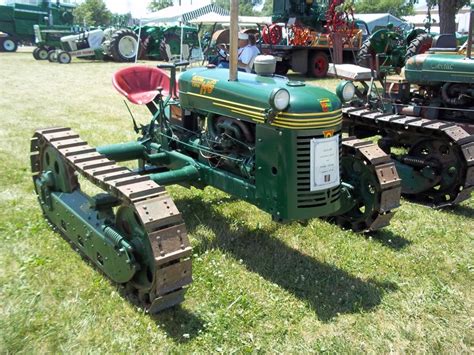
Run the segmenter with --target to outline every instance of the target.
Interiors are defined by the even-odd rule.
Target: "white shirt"
[[[250,45],[250,44],[245,47],[241,48],[239,48],[238,53],[238,60],[244,64],[246,65],[243,67],[239,67],[244,69],[248,72],[251,72],[252,68],[248,65],[254,60],[256,56],[260,54],[260,53],[259,49],[254,45]]]

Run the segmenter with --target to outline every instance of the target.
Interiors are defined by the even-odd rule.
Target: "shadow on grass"
[[[167,334],[177,342],[184,343],[192,339],[199,334],[199,331],[204,329],[204,323],[202,319],[186,310],[181,307],[181,305],[179,305],[155,314],[148,313],[148,316],[158,325],[167,332]],[[139,299],[135,292],[130,292],[122,285],[118,284],[113,281],[100,269],[80,250],[57,228],[53,227],[54,231],[60,234],[63,239],[81,256],[82,260],[99,273],[109,280],[110,283],[114,286],[121,297],[134,306],[144,309],[145,305]]]
[[[173,338],[176,342],[183,343],[190,341],[198,335],[204,328],[204,323],[202,319],[190,312],[180,306],[177,306],[172,308],[150,316],[160,327],[166,331],[169,336]]]
[[[233,221],[212,208],[212,203],[204,203],[200,197],[175,201],[185,217],[187,228],[191,232],[197,228],[203,221],[214,233],[216,237],[212,239],[200,239],[198,244],[194,249],[195,253],[201,254],[207,249],[220,249],[237,259],[241,259],[249,270],[258,274],[288,291],[303,301],[308,303],[320,320],[326,322],[341,314],[357,313],[371,310],[381,303],[384,294],[398,289],[395,284],[388,282],[381,282],[374,280],[362,280],[330,264],[320,261],[289,247],[271,235],[273,231],[269,233],[258,229],[251,229],[239,226],[239,230],[233,230],[229,227]]]
[[[384,246],[398,251],[403,249],[413,242],[393,233],[392,231],[386,229],[382,229],[377,231],[365,234],[366,238],[370,238],[370,239],[383,245]]]
[[[444,209],[445,212],[452,214],[463,216],[469,218],[474,218],[474,210],[472,207],[464,205],[456,205]]]
[[[191,340],[199,334],[199,332],[204,330],[204,323],[202,319],[185,309],[180,304],[171,308],[166,309],[157,313],[147,313],[149,317],[175,341],[175,342],[184,343]],[[135,306],[143,309],[143,303],[138,298],[136,294],[128,292],[125,287],[116,284],[119,294],[131,304]]]

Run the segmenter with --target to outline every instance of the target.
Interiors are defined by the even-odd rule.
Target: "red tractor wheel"
[[[322,78],[326,77],[328,70],[329,64],[329,60],[328,56],[325,52],[319,51],[311,55],[308,65],[308,74],[314,77],[318,78]]]
[[[269,44],[275,45],[279,43],[281,41],[282,37],[282,31],[281,27],[277,24],[271,24],[273,25],[263,27],[262,36],[264,43]]]

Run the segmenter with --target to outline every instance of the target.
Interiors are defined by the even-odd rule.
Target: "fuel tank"
[[[341,122],[341,103],[337,96],[328,90],[319,87],[307,85],[303,82],[291,81],[284,77],[274,76],[263,76],[247,73],[239,72],[238,81],[232,83],[228,79],[228,69],[220,69],[196,68],[184,72],[179,79],[179,94],[182,107],[189,110],[217,114],[250,121],[257,123],[267,123],[276,127],[289,128],[311,129],[338,126]],[[279,104],[274,102],[276,94],[281,90],[287,91],[289,95],[288,105],[282,109],[283,102],[281,96]]]
[[[448,82],[457,83],[472,83],[474,80],[474,59],[469,59],[462,55],[455,53],[429,53],[416,55],[408,60],[405,67],[405,76],[408,81],[413,84],[426,85],[437,85]]]

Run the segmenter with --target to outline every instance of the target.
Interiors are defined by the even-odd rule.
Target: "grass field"
[[[0,54],[0,353],[75,352],[176,352],[324,352],[441,352],[445,353],[474,352],[474,263],[474,198],[450,210],[436,211],[403,201],[389,228],[370,236],[355,234],[320,220],[311,220],[306,226],[296,223],[281,225],[272,222],[268,214],[212,188],[201,190],[173,187],[169,189],[184,217],[193,247],[194,281],[182,306],[154,316],[147,315],[120,295],[118,289],[82,259],[43,219],[33,191],[29,170],[29,140],[36,128],[52,126],[70,126],[93,146],[134,139],[130,119],[121,98],[111,85],[111,76],[122,64],[74,60],[70,66],[35,61],[28,53]],[[146,111],[133,107],[136,116],[144,123],[148,118]],[[318,84],[334,87],[336,81],[326,80]]]

